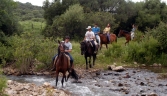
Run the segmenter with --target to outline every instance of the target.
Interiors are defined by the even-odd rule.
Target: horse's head
[[[80,43],[81,55],[85,54],[86,48],[86,42],[83,41]]]
[[[120,30],[118,36],[118,37],[122,36],[123,32],[123,30]]]
[[[58,47],[58,53],[63,52],[65,52],[65,47],[66,47],[63,41],[60,42],[58,39],[59,46]]]

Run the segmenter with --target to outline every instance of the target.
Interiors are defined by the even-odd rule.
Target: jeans
[[[107,37],[110,42],[110,35],[111,34],[107,33]]]

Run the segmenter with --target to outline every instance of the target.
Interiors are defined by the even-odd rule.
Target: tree
[[[16,8],[16,3],[12,0],[1,0],[0,3],[0,31],[1,31],[6,35],[12,35],[12,34],[20,32],[18,26],[19,28],[19,26],[18,22],[13,13],[13,9]]]
[[[141,31],[145,31],[147,28],[151,28],[151,29],[158,26],[161,21],[166,22],[165,20],[167,19],[167,8],[165,3],[161,3],[161,1],[159,0],[145,0],[145,2],[142,8],[138,13],[136,20],[137,24],[138,22],[139,28]]]
[[[51,31],[53,32],[53,36],[54,36],[57,37],[55,36],[64,37],[65,35],[69,35],[72,39],[73,38],[80,35],[80,31],[82,26],[82,23],[84,19],[83,8],[78,4],[74,4],[76,5],[72,5],[68,8],[70,9],[67,9],[65,13],[58,17],[54,19],[52,26],[52,30]]]
[[[48,25],[52,25],[53,23],[53,18],[57,17],[55,16],[60,16],[62,14],[67,10],[65,9],[68,9],[70,5],[77,4],[78,2],[78,0],[62,0],[62,2],[59,1],[61,0],[56,0],[52,3],[51,3],[47,0],[43,3],[44,15],[44,19],[46,20],[47,24]]]

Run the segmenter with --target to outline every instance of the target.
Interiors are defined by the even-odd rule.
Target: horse
[[[90,41],[83,41],[80,43],[81,55],[84,55],[86,62],[86,69],[88,69],[88,64],[89,62],[89,67],[92,68],[91,59],[92,56],[93,58],[93,67],[95,65],[96,55],[98,55],[94,53],[94,50],[92,45]],[[89,56],[89,61],[87,60],[88,58]]]
[[[58,77],[59,73],[61,72],[63,75],[61,82],[62,84],[62,86],[63,88],[64,78],[67,83],[69,77],[71,76],[77,80],[78,80],[78,75],[77,75],[75,70],[71,67],[70,66],[70,60],[69,56],[65,54],[65,49],[66,45],[65,47],[64,42],[60,42],[58,39],[59,46],[58,47],[58,56],[55,58],[54,63],[54,64],[56,68],[56,85],[57,87]],[[66,72],[68,72],[69,73],[67,77],[66,76]]]
[[[116,35],[112,33],[111,35],[110,33],[110,42],[112,45],[112,42],[117,42],[117,36]]]
[[[102,48],[102,44],[105,44],[107,49],[108,49],[108,45],[107,44],[111,43],[112,45],[112,42],[117,42],[117,36],[114,34],[110,34],[109,38],[110,36],[110,43],[108,40],[106,34],[99,33],[100,39],[101,40],[100,45],[100,50]]]
[[[119,36],[124,36],[126,39],[125,45],[128,44],[129,44],[129,42],[131,39],[131,33],[127,31],[123,30],[120,30],[118,36],[121,37]]]
[[[100,37],[97,33],[95,36],[95,39],[98,44],[98,48],[99,48],[101,43]]]

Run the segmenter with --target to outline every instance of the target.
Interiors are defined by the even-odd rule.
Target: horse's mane
[[[61,52],[60,49],[61,45],[62,46],[64,50],[65,47],[64,42],[60,42],[58,48],[58,59],[62,59],[61,60],[62,63],[64,58],[61,57],[65,56],[64,52]]]

